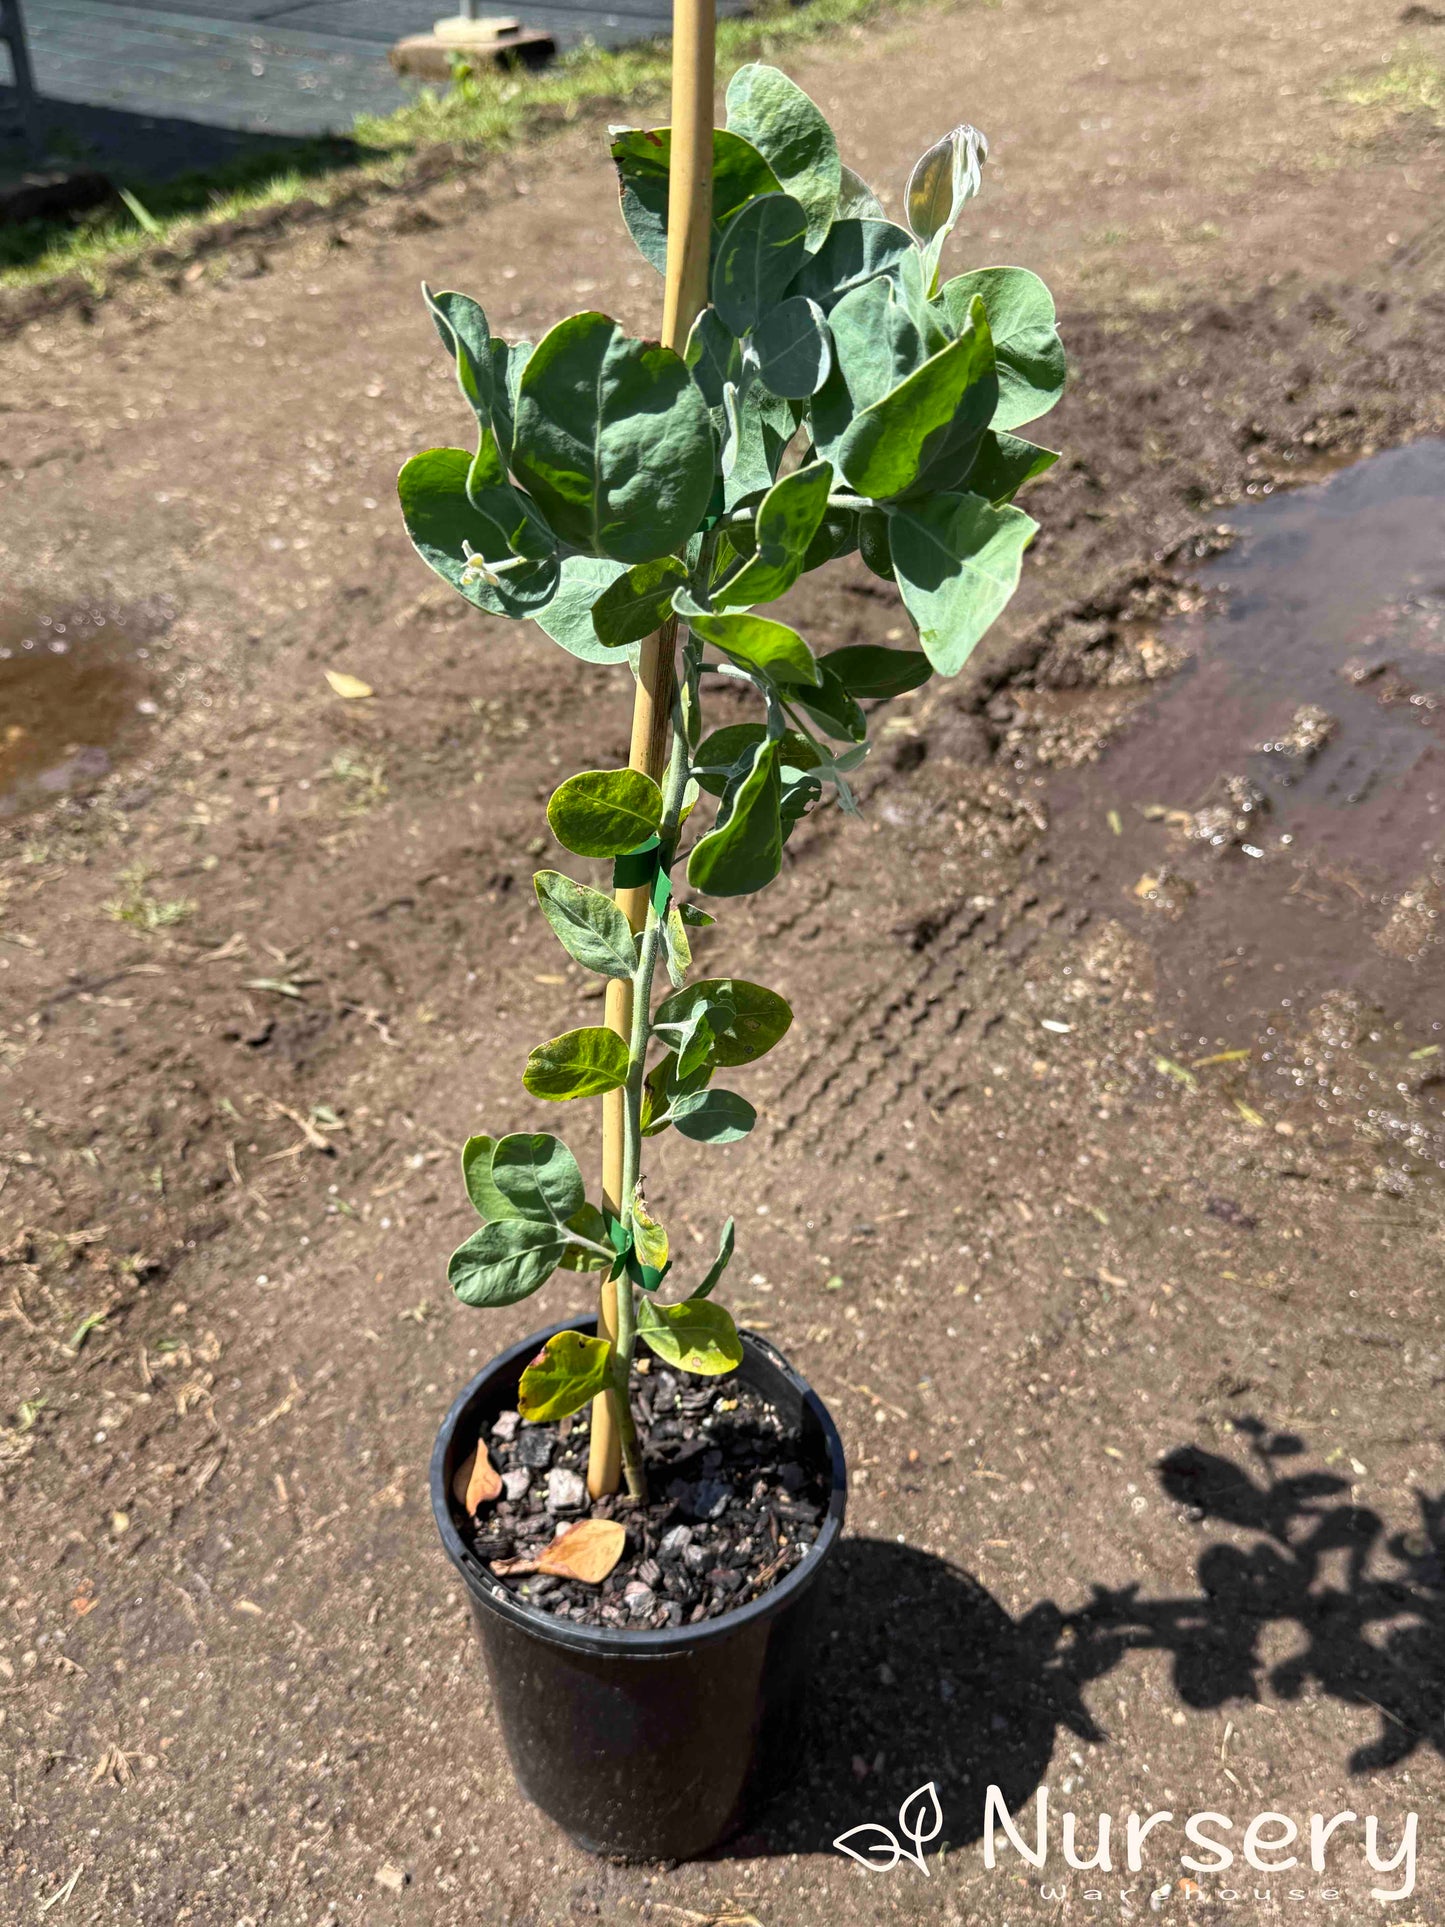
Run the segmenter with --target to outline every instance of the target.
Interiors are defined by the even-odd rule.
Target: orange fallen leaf
[[[465,1459],[454,1474],[452,1489],[454,1495],[468,1515],[474,1514],[480,1505],[494,1500],[500,1496],[504,1488],[502,1479],[491,1463],[484,1443],[479,1442],[476,1450]]]
[[[625,1528],[619,1522],[602,1519],[587,1519],[576,1524],[543,1551],[536,1564],[539,1572],[577,1580],[585,1584],[598,1585],[610,1574],[621,1556],[626,1540]]]

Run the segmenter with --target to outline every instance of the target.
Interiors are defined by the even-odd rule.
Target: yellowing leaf
[[[537,1561],[538,1572],[577,1580],[585,1584],[598,1585],[610,1574],[621,1556],[626,1540],[625,1528],[615,1520],[589,1519],[578,1522],[542,1552]]]
[[[327,681],[333,692],[339,697],[346,700],[359,700],[373,697],[375,693],[371,686],[354,676],[342,671],[328,669],[324,672]]]
[[[652,1217],[640,1197],[634,1197],[632,1218],[637,1256],[641,1263],[660,1270],[668,1263],[669,1241],[665,1228]]]

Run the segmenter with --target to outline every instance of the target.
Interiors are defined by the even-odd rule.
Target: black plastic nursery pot
[[[505,1743],[519,1784],[526,1796],[590,1851],[637,1858],[684,1859],[703,1853],[737,1829],[794,1763],[825,1575],[842,1530],[846,1500],[846,1466],[838,1432],[819,1397],[770,1344],[747,1331],[737,1378],[767,1399],[801,1439],[800,1456],[826,1479],[830,1500],[816,1540],[806,1557],[780,1583],[746,1606],[694,1625],[636,1632],[557,1621],[522,1602],[463,1542],[451,1489],[454,1469],[476,1445],[482,1424],[515,1407],[520,1372],[551,1335],[566,1328],[595,1332],[594,1318],[550,1326],[498,1356],[462,1391],[439,1429],[430,1466],[431,1502],[446,1553],[465,1582]]]

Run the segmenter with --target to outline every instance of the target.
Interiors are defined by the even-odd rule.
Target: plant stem
[[[647,1056],[652,1033],[651,1012],[652,987],[663,940],[663,923],[653,903],[649,904],[634,975],[628,1075],[625,1094],[621,1203],[624,1222],[629,1221],[640,1174],[641,1152],[641,1107]],[[613,1383],[608,1394],[621,1448],[622,1466],[630,1497],[645,1497],[645,1485],[630,1404],[630,1380],[637,1325],[637,1307],[634,1287],[624,1272],[615,1282],[617,1316],[613,1360]],[[659,834],[665,858],[670,859],[678,835],[688,772],[687,745],[679,714],[674,714],[669,755],[663,786],[663,816]]]

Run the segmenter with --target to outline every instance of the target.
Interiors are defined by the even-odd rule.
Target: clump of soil
[[[642,1436],[649,1497],[643,1504],[619,1496],[588,1502],[585,1485],[590,1426],[585,1412],[559,1422],[532,1424],[508,1410],[481,1429],[489,1457],[504,1483],[504,1495],[462,1525],[462,1535],[481,1559],[530,1606],[583,1625],[650,1630],[696,1623],[745,1605],[775,1585],[805,1558],[821,1527],[829,1496],[821,1473],[807,1466],[801,1439],[759,1393],[728,1378],[701,1380],[656,1367],[634,1392],[634,1412]],[[515,1577],[504,1570],[513,1561],[530,1562],[572,1525],[585,1518],[617,1520],[626,1530],[624,1553],[599,1587],[542,1573]]]

